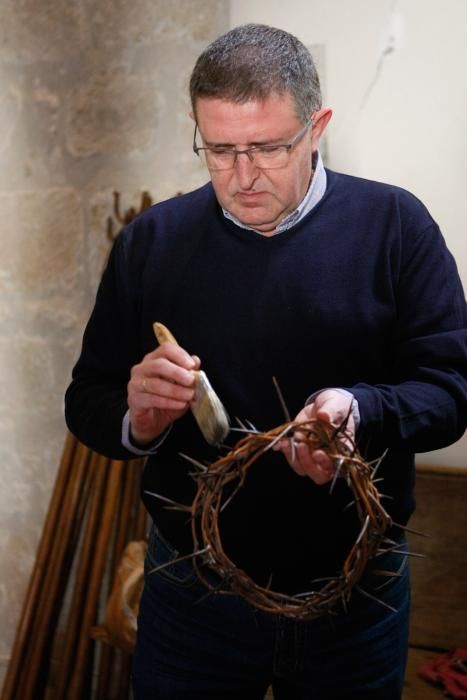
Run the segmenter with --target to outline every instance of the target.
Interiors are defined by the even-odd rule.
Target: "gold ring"
[[[143,378],[142,383],[142,391],[146,393],[147,393],[146,382],[147,381],[146,378]]]

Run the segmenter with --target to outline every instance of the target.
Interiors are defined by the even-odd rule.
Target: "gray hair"
[[[313,60],[309,51],[295,36],[283,30],[260,24],[247,24],[235,28],[215,40],[200,55],[194,67],[190,81],[190,94],[193,110],[196,114],[196,99],[202,97],[210,97],[219,98],[238,103],[243,103],[252,100],[264,100],[273,94],[284,95],[288,93],[294,98],[297,116],[305,123],[309,118],[311,113],[321,108],[321,95],[319,79]]]

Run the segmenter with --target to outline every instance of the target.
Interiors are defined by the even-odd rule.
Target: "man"
[[[202,366],[229,413],[263,431],[285,422],[273,380],[275,376],[291,415],[339,424],[348,416],[347,437],[356,440],[367,461],[386,453],[380,469],[388,511],[396,523],[406,524],[413,510],[414,452],[441,448],[462,436],[467,423],[466,305],[455,264],[432,217],[415,197],[398,188],[338,174],[324,168],[317,146],[332,113],[321,105],[318,77],[308,51],[296,38],[283,31],[261,25],[245,25],[219,38],[200,55],[190,81],[195,153],[207,163],[211,181],[199,190],[160,204],[141,214],[118,238],[101,284],[66,400],[68,426],[86,445],[117,459],[149,454],[143,481],[143,499],[156,525],[151,530],[133,673],[135,700],[150,698],[260,699],[272,683],[276,700],[400,699],[406,658],[409,596],[406,557],[395,554],[381,556],[377,566],[400,574],[382,582],[369,568],[347,609],[304,623],[257,611],[239,597],[207,592],[187,559],[150,574],[151,569],[193,551],[187,514],[168,509],[160,496],[189,505],[196,490],[189,463],[180,453],[209,464],[227,449],[209,447],[188,410],[193,397],[193,370]],[[337,575],[359,528],[346,483],[339,479],[331,496],[329,486],[336,467],[322,450],[311,451],[299,438],[293,448],[288,440],[251,468],[245,484],[220,517],[223,545],[230,558],[258,583],[292,595],[309,590],[315,578]],[[152,322],[165,322],[181,345],[155,343]],[[404,548],[401,532],[394,526],[389,534]],[[232,431],[225,443],[233,445],[239,434]]]

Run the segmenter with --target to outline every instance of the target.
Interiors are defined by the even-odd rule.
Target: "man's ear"
[[[329,108],[323,108],[318,111],[314,113],[313,117],[312,132],[312,150],[314,151],[318,149],[319,141],[327,126],[332,116],[332,110]]]
[[[192,111],[189,112],[189,117],[194,121],[196,122],[196,118],[194,112]]]

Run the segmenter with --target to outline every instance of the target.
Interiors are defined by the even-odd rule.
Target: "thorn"
[[[289,437],[289,441],[291,452],[291,461],[292,465],[295,465],[296,459],[296,444],[293,436]]]
[[[399,611],[398,610],[376,597],[372,595],[363,589],[357,584],[355,584],[354,588],[359,592],[366,597],[367,597],[375,602],[380,604],[393,612],[397,613]]]
[[[375,557],[384,555],[385,554],[389,554],[391,553],[401,545],[397,544],[393,545],[395,546],[390,546],[386,548],[380,548],[376,551],[375,556]]]
[[[148,572],[150,574],[155,573],[164,569],[174,564],[184,561],[193,559],[201,555],[207,553],[211,548],[209,544],[208,546],[202,549],[190,554],[181,556],[163,563],[163,564],[157,566],[152,569]]]
[[[297,598],[318,596],[323,596],[323,594],[318,591],[311,590],[311,591],[297,593],[295,596]]]
[[[373,469],[372,476],[373,480],[381,464],[385,458],[388,452],[387,448],[383,453],[378,459],[373,462],[370,463],[370,466],[375,465]]]
[[[419,558],[426,558],[426,554],[416,553],[407,551],[395,550],[396,549],[392,550],[391,549],[392,553],[401,555],[405,556],[409,556]]]
[[[422,558],[426,558],[426,555],[424,554],[415,553],[404,550],[397,549],[401,546],[401,543],[395,543],[394,546],[383,549],[378,549],[375,556],[380,556],[386,554],[392,553],[397,554],[404,556],[410,556]]]
[[[331,436],[331,440],[333,440],[337,437],[340,432],[344,432],[347,426],[349,418],[352,412],[352,401],[345,417],[340,424],[336,427]],[[355,447],[354,450],[355,452]]]
[[[221,514],[227,506],[228,506],[240,489],[242,487],[243,483],[241,480],[234,490],[227,499],[222,505],[220,509]]]
[[[236,416],[235,419],[239,425],[241,429],[247,430],[247,426],[242,422],[240,418]]]
[[[179,456],[180,456],[194,465],[202,472],[206,472],[208,471],[208,467],[200,462],[189,456],[183,453],[179,452]]]
[[[344,459],[345,458],[341,457],[336,460],[336,467],[329,491],[330,494],[332,494],[334,488],[344,462]]]
[[[330,576],[328,577],[324,577],[316,578],[311,581],[312,584],[317,583],[319,583],[333,581],[335,580],[335,577]],[[321,593],[317,592],[318,595]]]
[[[149,495],[166,503],[173,507],[174,509],[189,512],[191,512],[191,506],[183,505],[185,504],[180,504],[166,497],[151,491],[145,490],[144,493]]]
[[[378,585],[375,590],[381,590],[387,586],[391,581],[393,577],[402,577],[403,575],[403,571],[406,565],[406,559],[404,558],[401,562],[399,567],[397,571],[391,574],[391,578]],[[369,571],[370,574],[373,571]]]
[[[231,430],[230,431],[243,433],[248,434],[256,434],[259,432],[255,429],[256,430],[245,428],[237,428],[233,427],[229,429]]]
[[[401,577],[403,575],[399,572],[393,572],[385,570],[376,570],[369,569],[368,574],[393,578]]]
[[[291,428],[291,426],[287,425],[272,441],[263,448],[263,453],[268,451],[269,450],[283,438]]]
[[[431,537],[427,534],[422,532],[408,527],[392,521],[392,525],[409,533],[424,537]]]
[[[370,499],[371,500],[372,500],[374,504],[378,507],[380,506],[380,504],[377,498],[369,491],[368,494],[367,494]],[[378,495],[381,499],[381,495],[379,494]],[[392,521],[391,522],[392,524]]]
[[[349,502],[346,506],[345,506],[343,510],[344,512],[351,507],[355,505],[356,505],[357,502],[358,501],[354,499],[350,501]],[[358,499],[359,502],[361,500],[359,499]]]
[[[276,392],[278,396],[285,419],[286,422],[290,422],[291,418],[290,413],[285,402],[283,395],[281,391],[277,380],[274,375],[272,378]]]
[[[370,521],[370,517],[368,513],[365,518],[365,520],[358,536],[354,546],[357,547],[360,542],[368,527]]]
[[[165,510],[170,511],[184,512],[188,512],[191,517],[191,507],[185,506],[183,508],[178,505],[176,506],[167,506],[166,505]],[[190,520],[186,521],[190,523]]]

